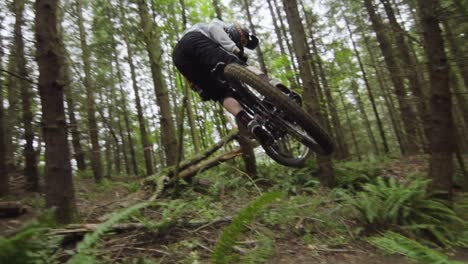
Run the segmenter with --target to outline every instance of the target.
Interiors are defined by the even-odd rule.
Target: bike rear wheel
[[[300,126],[306,133],[302,133],[297,129],[287,129],[305,145],[318,154],[323,155],[330,155],[333,151],[333,143],[330,137],[320,125],[306,112],[298,105],[293,102],[278,89],[274,87],[266,80],[242,66],[238,64],[228,64],[224,69],[224,73],[227,78],[231,80],[239,80],[245,83],[257,91],[264,96],[287,115],[288,119]]]

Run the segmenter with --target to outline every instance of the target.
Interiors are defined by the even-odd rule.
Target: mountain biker
[[[258,121],[245,111],[236,99],[229,94],[229,90],[224,87],[218,82],[211,72],[220,61],[226,64],[235,63],[246,65],[247,57],[244,53],[244,48],[254,50],[258,45],[259,41],[257,37],[249,32],[246,28],[236,23],[228,24],[218,19],[214,19],[209,23],[199,23],[186,30],[183,36],[175,46],[173,54],[173,60],[176,67],[187,80],[190,84],[191,88],[199,93],[203,100],[211,100],[220,102],[227,111],[234,115],[240,124],[245,127],[263,144],[267,144],[272,142],[273,138],[271,134],[260,125]],[[260,70],[255,68],[258,75],[262,74]]]

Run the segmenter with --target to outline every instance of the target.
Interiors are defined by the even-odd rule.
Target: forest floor
[[[412,263],[400,255],[386,255],[361,238],[361,231],[352,218],[347,216],[350,212],[337,201],[337,192],[321,189],[316,180],[310,180],[310,170],[293,170],[267,166],[259,167],[259,173],[269,184],[258,184],[238,171],[233,164],[226,164],[196,177],[194,183],[184,186],[182,192],[169,194],[155,203],[160,207],[156,210],[145,209],[139,214],[131,216],[126,222],[148,223],[148,228],[108,234],[101,238],[96,254],[97,258],[103,263],[210,263],[213,250],[223,228],[229,225],[239,211],[262,193],[274,187],[289,194],[272,205],[255,221],[247,225],[247,229],[237,242],[232,253],[237,255],[236,263],[261,263],[284,264],[294,263],[375,264]],[[99,223],[108,219],[117,211],[144,200],[140,190],[141,179],[119,177],[96,185],[91,178],[77,178],[75,187],[81,223]],[[365,164],[337,165],[337,175],[350,168],[363,173],[363,177],[378,173],[386,177],[402,178],[406,175],[420,173],[425,170],[425,161],[419,157],[409,159],[388,161]],[[20,226],[36,217],[43,207],[42,197],[35,194],[21,193],[21,201],[31,208],[28,213],[18,218],[10,219],[0,219],[0,236],[10,234]],[[446,252],[452,259],[468,263],[468,250],[463,250]],[[77,240],[64,246],[68,249],[75,248]],[[347,180],[360,181],[356,175]],[[63,259],[67,258],[64,250]]]

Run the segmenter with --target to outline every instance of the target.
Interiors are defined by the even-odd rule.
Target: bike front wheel
[[[273,86],[266,80],[242,66],[238,64],[228,64],[224,69],[224,73],[227,78],[231,80],[242,81],[266,97],[279,109],[285,113],[290,122],[283,120],[285,119],[278,120],[282,123],[282,127],[287,126],[287,132],[299,140],[303,144],[316,153],[322,155],[330,155],[334,149],[332,140],[328,134],[318,123],[315,119],[306,112],[298,105],[293,102],[278,89]],[[269,150],[267,152],[270,156]]]

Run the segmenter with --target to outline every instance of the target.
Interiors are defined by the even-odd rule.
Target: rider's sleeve
[[[215,18],[210,22],[208,27],[209,31],[210,38],[221,45],[223,48],[230,52],[234,53],[234,51],[238,50],[238,48],[234,42],[230,39],[229,35],[225,32],[224,27],[226,26],[225,23],[220,20]]]

